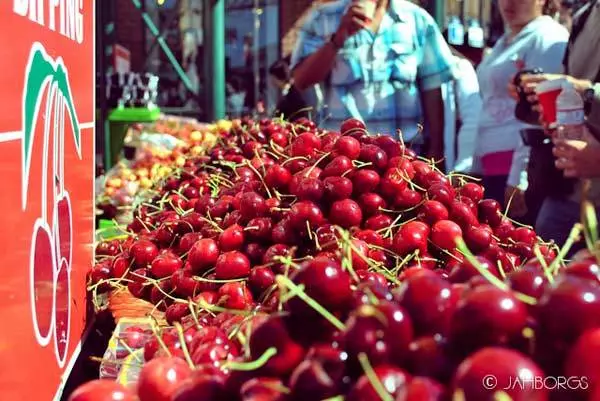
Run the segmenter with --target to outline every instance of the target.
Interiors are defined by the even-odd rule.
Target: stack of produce
[[[150,189],[154,188],[159,181],[171,174],[174,168],[181,167],[185,162],[186,158],[200,156],[215,144],[218,133],[223,129],[223,125],[206,125],[171,117],[162,119],[151,125],[136,124],[129,130],[125,140],[126,147],[135,151],[135,155],[130,160],[124,159],[112,168],[101,178],[96,203],[104,219],[112,219],[125,220],[130,219],[131,209],[137,200],[144,200],[148,195]]]
[[[158,195],[137,209],[126,240],[100,243],[96,251],[100,259],[89,274],[94,294],[119,287],[163,310],[169,323],[144,346],[145,363],[135,389],[102,380],[86,384],[73,394],[70,401],[97,400],[179,401],[222,400],[314,400],[335,399],[353,401],[528,400],[600,400],[600,272],[595,255],[585,250],[566,266],[553,245],[543,243],[530,228],[515,225],[502,212],[499,203],[484,198],[484,187],[460,175],[447,176],[389,136],[370,136],[360,121],[347,120],[338,133],[322,131],[306,120],[293,124],[265,120],[236,123],[207,156],[187,159],[183,167],[165,181]],[[596,238],[587,230],[590,242]]]

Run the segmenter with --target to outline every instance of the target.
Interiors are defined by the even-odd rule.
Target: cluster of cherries
[[[347,120],[338,133],[318,130],[308,119],[292,123],[244,120],[236,122],[208,156],[189,158],[179,172],[165,181],[154,199],[137,208],[128,239],[100,243],[97,248],[98,261],[90,273],[91,289],[96,293],[126,286],[133,295],[155,304],[170,325],[144,345],[145,363],[135,390],[102,379],[81,386],[69,401],[316,400],[383,401],[600,400],[600,266],[591,251],[580,252],[566,266],[553,245],[543,243],[530,228],[518,226],[505,216],[497,202],[484,198],[484,188],[466,177],[446,175],[391,136],[370,136],[361,121]]]

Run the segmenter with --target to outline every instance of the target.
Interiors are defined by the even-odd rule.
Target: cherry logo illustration
[[[71,199],[65,187],[64,152],[66,114],[68,114],[78,157],[81,159],[80,129],[70,89],[67,70],[61,58],[54,59],[50,57],[40,43],[34,43],[27,66],[25,80],[25,92],[23,97],[22,186],[22,207],[26,211],[29,185],[32,152],[37,122],[43,106],[42,101],[46,92],[45,110],[42,118],[44,122],[41,182],[41,208],[40,215],[34,223],[30,251],[30,288],[34,333],[39,344],[45,347],[54,339],[54,349],[59,366],[63,367],[66,361],[69,342],[71,291],[70,280],[73,257],[73,233]]]

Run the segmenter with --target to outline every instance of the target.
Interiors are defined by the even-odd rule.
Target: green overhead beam
[[[205,40],[204,53],[204,82],[205,102],[204,106],[209,120],[217,120],[225,117],[225,10],[225,0],[204,0],[203,9]]]
[[[154,37],[174,68],[179,78],[186,88],[186,89],[195,94],[196,93],[190,80],[186,73],[169,47],[149,15],[143,10],[141,0],[132,0],[133,4],[140,12],[143,20],[149,30]]]
[[[445,1],[443,0],[435,0],[434,7],[434,17],[439,27],[443,30],[445,25]]]

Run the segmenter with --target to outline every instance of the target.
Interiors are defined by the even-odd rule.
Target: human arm
[[[318,28],[319,18],[318,12],[311,17],[300,30],[296,46],[292,56],[292,74],[295,85],[299,90],[304,90],[315,84],[325,81],[334,66],[337,54],[339,50],[347,39],[365,27],[365,17],[361,7],[354,3],[341,19],[338,27],[329,38],[327,32]]]
[[[584,128],[584,137],[580,140],[558,139],[553,140],[554,144],[553,153],[556,158],[555,164],[558,169],[562,170],[566,177],[587,178],[591,178],[600,177],[600,142],[592,133],[588,128]]]
[[[456,84],[456,92],[459,116],[462,124],[458,134],[457,159],[455,163],[454,170],[461,172],[471,172],[473,167],[473,162],[479,122],[479,115],[482,107],[482,103],[477,76],[472,64],[466,60],[462,60],[460,64],[460,74],[457,79]]]
[[[440,161],[444,154],[444,103],[441,89],[441,85],[454,79],[453,72],[454,58],[437,25],[431,16],[425,13],[417,28],[419,32],[420,58],[417,70],[417,81],[421,98],[424,122],[429,136],[429,142],[428,156]]]

